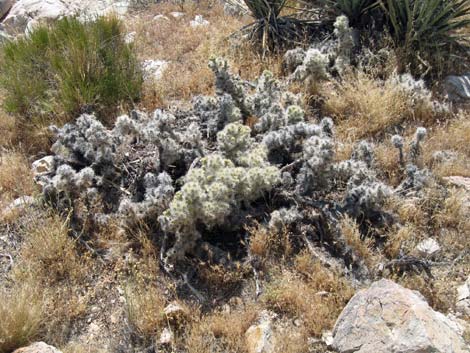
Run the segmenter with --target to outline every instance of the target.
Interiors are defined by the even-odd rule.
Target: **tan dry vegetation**
[[[11,151],[7,151],[3,152],[0,152],[0,209],[8,205],[8,203],[19,197],[31,195],[36,191],[36,187],[34,183],[30,164],[25,155],[19,152]]]
[[[428,123],[434,119],[431,105],[426,102],[413,102],[407,94],[401,90],[397,89],[396,84],[389,80],[383,81],[378,80],[367,74],[361,72],[347,77],[342,83],[338,83],[333,87],[329,86],[323,93],[325,99],[324,114],[334,117],[341,140],[355,140],[368,137],[380,137],[387,133],[395,133],[393,128],[404,122],[417,124]]]
[[[426,165],[430,166],[435,174],[442,177],[456,175],[470,177],[470,125],[469,112],[466,113],[460,113],[457,118],[442,126],[439,126],[432,130],[428,137],[423,144],[423,148],[424,158]],[[436,161],[434,155],[437,151],[448,151],[455,155],[450,158],[445,158],[441,161]]]
[[[232,352],[235,353],[247,353],[247,349],[245,341],[245,333],[250,326],[254,323],[258,315],[257,307],[249,305],[229,312],[214,312],[194,321],[186,330],[186,336],[182,342],[188,353]]]
[[[245,24],[248,20],[225,15],[222,4],[206,1],[196,3],[188,3],[183,5],[184,16],[176,19],[169,14],[174,11],[181,11],[181,7],[171,3],[162,3],[154,5],[144,14],[130,24],[130,30],[137,31],[137,49],[142,60],[155,59],[168,61],[169,65],[161,78],[155,82],[148,82],[144,88],[144,97],[141,106],[151,110],[157,107],[171,106],[174,101],[189,100],[196,94],[213,94],[214,81],[213,74],[208,67],[208,60],[213,57],[222,56],[230,62],[232,71],[240,74],[243,78],[254,79],[265,69],[274,67],[276,72],[280,72],[281,58],[277,56],[270,57],[263,60],[250,45],[228,41],[229,37]],[[209,25],[193,28],[188,24],[196,15],[201,15],[209,21]],[[168,19],[153,20],[157,14],[165,15]]]
[[[262,298],[267,307],[281,313],[300,319],[307,335],[321,336],[323,331],[331,329],[340,313],[353,294],[353,290],[344,278],[329,270],[313,259],[309,253],[305,252],[298,255],[295,259],[295,267],[298,272],[285,270],[275,274]]]
[[[43,338],[54,344],[63,344],[67,339],[71,328],[76,320],[83,317],[88,307],[88,301],[90,294],[87,290],[88,280],[92,272],[91,260],[86,251],[82,251],[82,256],[78,253],[76,243],[68,233],[68,223],[59,216],[46,210],[26,226],[24,241],[20,250],[19,258],[11,272],[11,278],[14,283],[27,285],[41,296],[41,303],[44,310],[44,315],[41,327],[41,333]]]
[[[45,318],[40,296],[36,295],[37,291],[26,282],[17,285],[10,289],[2,288],[0,290],[0,353],[10,353],[16,349],[26,345],[35,339],[39,336],[41,326]]]
[[[366,265],[370,270],[376,265],[379,258],[378,254],[374,253],[373,246],[374,248],[374,239],[366,237],[362,237],[359,230],[358,225],[354,220],[347,216],[340,220],[339,226],[342,234],[345,240],[347,245],[353,249],[355,255],[361,259]]]
[[[166,325],[167,321],[164,314],[164,309],[166,305],[166,300],[162,291],[156,286],[148,284],[129,284],[126,289],[125,292],[127,311],[127,317],[133,329],[137,332],[140,337],[143,337],[150,342]]]
[[[275,263],[279,263],[280,260],[285,261],[292,255],[293,250],[288,230],[285,229],[278,233],[270,230],[266,227],[259,225],[253,227],[248,230],[250,234],[250,239],[249,243],[250,253],[264,262],[266,262],[273,259]]]

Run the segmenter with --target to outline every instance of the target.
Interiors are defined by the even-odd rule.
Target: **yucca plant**
[[[250,40],[260,43],[264,53],[272,50],[281,48],[289,44],[296,43],[308,29],[310,27],[320,22],[306,19],[300,19],[293,14],[289,15],[281,15],[282,11],[286,8],[287,0],[243,0],[249,11],[249,14],[254,18],[254,22],[242,28],[242,31],[248,31]]]
[[[452,50],[462,49],[466,44],[466,38],[457,32],[470,24],[470,0],[380,0],[380,4],[386,15],[390,32],[396,45],[412,72],[420,66],[427,66],[427,72],[431,66]]]
[[[350,25],[355,28],[362,27],[370,23],[370,17],[371,11],[377,8],[379,3],[378,0],[317,0],[312,3],[315,7],[319,5],[322,9],[324,14],[329,17],[335,17],[342,14],[348,17]],[[307,2],[311,4],[311,1]]]
[[[376,8],[378,4],[377,0],[336,0],[336,5],[339,10],[349,18],[350,24],[354,27],[358,26],[362,19],[371,9]]]

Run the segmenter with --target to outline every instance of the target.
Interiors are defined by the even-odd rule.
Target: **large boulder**
[[[14,351],[13,353],[62,353],[62,352],[58,350],[58,349],[43,342],[36,342],[27,347],[21,348]]]
[[[470,102],[470,73],[468,73],[463,75],[459,76],[452,75],[445,78],[444,82],[444,86],[447,94],[450,100],[455,101],[465,101]]]
[[[1,19],[6,15],[13,5],[14,1],[15,0],[0,0],[0,19]]]
[[[77,15],[83,19],[87,19],[113,12],[122,15],[126,12],[129,6],[129,1],[99,0],[18,0],[11,9],[8,15],[3,22],[6,28],[12,33],[19,33],[27,30],[31,30],[38,22],[49,20],[54,20],[66,16]]]
[[[423,353],[427,352],[442,353],[469,353],[470,351],[463,339],[458,324],[441,313],[435,311],[429,306],[420,293],[404,288],[390,280],[383,279],[372,284],[370,288],[358,292],[350,301],[341,314],[336,323],[333,333],[333,346],[339,353]]]
[[[465,280],[467,281],[457,288],[457,299],[456,308],[459,313],[470,318],[470,276]]]

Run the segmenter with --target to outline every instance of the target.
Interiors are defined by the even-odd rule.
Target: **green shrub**
[[[142,74],[133,47],[125,42],[122,24],[118,19],[111,17],[104,17],[84,23],[75,18],[64,18],[50,25],[37,28],[27,37],[6,43],[3,48],[0,73],[0,83],[6,92],[5,106],[8,111],[15,114],[22,122],[32,122],[45,118],[48,122],[51,118],[69,120],[82,111],[95,111],[99,117],[103,117],[119,105],[130,105],[139,98],[142,84]]]
[[[402,54],[403,61],[413,73],[421,73],[432,70],[436,71],[445,59],[447,64],[451,64],[447,54],[454,50],[462,48],[462,41],[463,37],[458,34],[458,30],[462,29],[470,24],[470,2],[466,0],[381,0],[381,6],[386,15],[390,31],[396,46]]]

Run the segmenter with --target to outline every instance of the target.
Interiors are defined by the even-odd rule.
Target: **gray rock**
[[[422,241],[418,244],[416,248],[420,255],[424,257],[430,257],[434,255],[439,252],[441,248],[439,244],[435,239],[431,238],[427,238]]]
[[[390,280],[383,279],[372,284],[370,288],[358,292],[349,302],[338,319],[333,332],[334,339],[333,346],[339,353],[422,353],[426,352],[445,353],[466,353],[470,352],[459,332],[459,324],[442,314],[433,310],[419,293],[402,287]]]
[[[194,28],[195,27],[202,27],[207,26],[209,25],[209,21],[205,20],[202,15],[196,15],[194,20],[190,21],[190,26]]]
[[[470,73],[469,73],[459,76],[450,75],[445,78],[444,83],[444,87],[448,96],[450,100],[455,101],[466,101],[470,100]]]
[[[47,343],[41,342],[36,342],[27,347],[21,348],[14,351],[13,353],[62,353],[61,351],[54,347],[46,344]]]
[[[6,207],[0,212],[0,218],[6,219],[16,214],[23,214],[27,208],[34,204],[35,200],[34,197],[30,196],[23,196],[14,200]]]
[[[275,343],[273,331],[272,326],[272,319],[268,312],[263,312],[261,316],[258,324],[253,325],[249,327],[245,334],[245,340],[248,353],[271,353],[275,352]]]
[[[146,60],[142,63],[142,67],[144,75],[144,79],[147,80],[157,80],[161,78],[168,65],[168,62],[163,60]]]
[[[450,177],[445,177],[444,180],[451,184],[455,186],[464,188],[465,190],[470,192],[470,179],[469,177],[455,176],[448,176]]]
[[[42,176],[52,173],[55,169],[55,158],[53,155],[49,155],[42,158],[33,162],[32,165],[33,176],[36,178]]]
[[[8,15],[3,22],[7,30],[12,33],[20,33],[26,31],[30,31],[34,26],[43,21],[54,20],[66,16],[77,15],[84,20],[108,14],[112,12],[122,16],[127,10],[129,6],[128,1],[96,0],[26,0],[18,0],[11,9]]]
[[[456,308],[459,313],[465,316],[469,316],[470,318],[470,276],[469,276],[465,283],[458,287],[457,290],[457,297]]]
[[[13,0],[0,0],[0,19],[1,19],[6,15],[13,5],[15,1]]]

